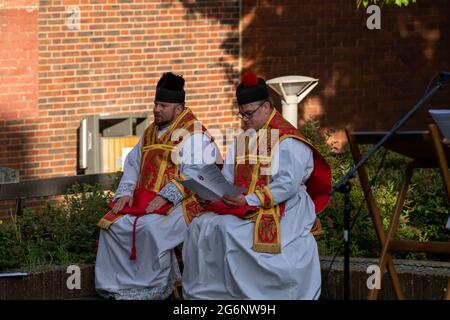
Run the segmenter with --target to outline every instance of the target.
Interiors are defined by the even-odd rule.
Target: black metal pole
[[[344,187],[344,232],[343,236],[344,240],[344,300],[350,300],[350,259],[350,224],[351,208],[350,199],[351,185],[348,181]]]
[[[384,145],[395,133],[400,127],[404,124],[421,108],[423,104],[433,96],[437,91],[441,89],[448,80],[450,80],[450,72],[439,72],[439,79],[435,86],[425,94],[417,104],[392,127],[386,135],[375,145],[369,150],[359,162],[350,169],[346,175],[337,182],[330,193],[330,195],[336,192],[340,192],[344,194],[344,235],[343,233],[344,241],[344,299],[348,300],[350,296],[350,262],[349,264],[350,256],[350,234],[349,225],[351,208],[350,207],[350,191],[351,189],[349,181],[355,174],[358,169],[367,161],[372,157],[374,153]]]

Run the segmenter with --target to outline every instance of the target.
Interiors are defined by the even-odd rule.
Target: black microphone
[[[448,82],[446,81],[450,80],[450,72],[446,71],[442,71],[440,72],[439,73],[439,78],[441,82]]]

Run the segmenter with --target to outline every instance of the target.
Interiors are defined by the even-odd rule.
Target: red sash
[[[124,207],[119,213],[115,214],[111,210],[103,217],[101,221],[102,221],[110,226],[114,221],[127,214],[132,215],[136,217],[133,224],[132,237],[132,247],[130,256],[130,260],[136,260],[136,227],[138,219],[143,216],[147,214],[145,211],[149,203],[157,196],[156,192],[144,189],[135,189],[133,196],[133,202],[131,208],[127,203]],[[167,215],[172,208],[172,204],[168,203],[155,211],[151,213],[158,214]],[[116,203],[116,200],[108,204],[108,208],[112,209]]]
[[[147,214],[145,210],[149,203],[151,201],[157,196],[156,192],[144,189],[135,189],[133,196],[133,203],[131,207],[127,205],[119,212],[122,214],[129,214],[135,216],[141,216]],[[166,215],[168,213],[172,206],[170,202],[159,209],[151,213]],[[116,203],[116,201],[113,201],[108,204],[108,208],[112,209]]]
[[[243,219],[247,219],[256,214],[258,210],[258,207],[254,206],[247,205],[239,207],[231,207],[224,203],[220,201],[221,202],[213,202],[208,205],[203,209],[206,211],[211,211],[216,213],[220,215],[224,215],[228,214],[236,216]]]

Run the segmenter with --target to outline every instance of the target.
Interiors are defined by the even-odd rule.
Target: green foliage
[[[96,253],[96,243],[99,233],[96,223],[107,210],[106,204],[110,201],[112,194],[108,192],[104,192],[99,185],[91,186],[74,184],[61,203],[47,202],[43,208],[35,210],[25,209],[22,215],[14,219],[12,223],[1,223],[0,228],[0,270],[15,269],[20,268],[30,271],[48,266],[56,265],[65,266],[71,264],[94,263]]]
[[[448,215],[448,205],[443,184],[438,169],[417,169],[414,174],[399,224],[397,235],[398,239],[426,241],[448,241],[450,237],[445,228],[445,222]],[[389,220],[395,206],[398,190],[408,159],[395,153],[382,149],[368,162],[366,166],[373,192],[385,231],[389,225]],[[350,197],[352,208],[352,216],[350,220],[354,223],[350,233],[351,239],[351,255],[357,257],[379,257],[379,244],[371,217],[366,206],[363,192],[357,178],[352,180],[352,189]],[[343,255],[343,243],[342,239],[343,225],[343,195],[335,192],[328,208],[319,215],[325,233],[318,238],[319,252],[323,255]],[[354,163],[348,148],[339,153],[334,152],[326,142],[333,132],[318,130],[318,122],[308,121],[302,130],[306,137],[315,145],[328,161],[333,171],[333,183],[335,183],[347,173]],[[428,258],[443,258],[436,255],[398,253],[396,257],[417,259]],[[362,146],[362,153],[366,152],[371,146]]]
[[[407,6],[412,3],[416,3],[416,0],[357,0],[357,5],[358,9],[362,4],[365,7],[372,4],[379,5],[395,5],[400,7],[405,6]]]
[[[20,263],[20,259],[22,256],[22,249],[19,242],[17,235],[16,225],[13,223],[2,223],[0,226],[0,270],[5,269],[9,269],[17,267]]]

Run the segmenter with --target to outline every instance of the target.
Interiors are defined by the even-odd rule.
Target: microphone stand
[[[343,232],[344,246],[344,300],[349,300],[350,296],[350,232],[349,227],[351,211],[350,195],[351,189],[351,185],[349,181],[355,174],[358,169],[366,162],[395,134],[397,130],[413,116],[422,106],[429,99],[438,91],[443,87],[450,78],[450,72],[440,72],[439,75],[438,80],[434,87],[426,93],[416,105],[395,124],[381,140],[369,150],[359,162],[350,169],[346,175],[339,180],[331,190],[330,195],[334,194],[336,191],[344,194],[344,228]]]

